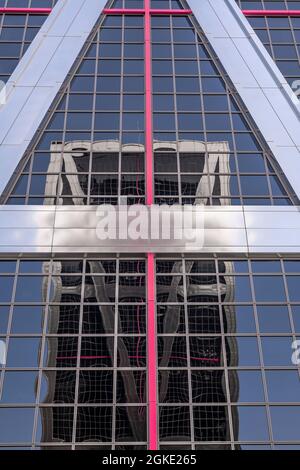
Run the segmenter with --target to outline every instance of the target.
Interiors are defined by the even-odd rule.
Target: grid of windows
[[[27,165],[13,192],[14,196],[8,201],[12,204],[95,204],[108,203],[117,204],[121,197],[126,197],[129,204],[144,203],[145,188],[144,173],[144,47],[143,16],[112,16],[106,18],[100,32],[97,33],[84,56],[80,58],[80,64],[49,123],[30,161]]]
[[[151,9],[181,9],[183,8],[180,0],[151,0],[150,5]],[[139,9],[144,8],[144,0],[114,0],[111,6],[111,8],[122,8],[133,9],[137,8]]]
[[[160,419],[159,436],[161,449],[174,448],[218,449],[289,448],[299,448],[300,389],[299,368],[292,363],[292,342],[300,337],[299,303],[300,260],[260,259],[170,259],[158,259],[156,263],[156,282]]]
[[[146,326],[145,259],[130,259],[122,257],[97,259],[1,259],[0,264],[0,338],[7,346],[7,361],[0,373],[0,412],[2,427],[0,433],[0,448],[24,447],[51,448],[56,447],[147,448]],[[157,343],[159,379],[160,449],[208,449],[299,448],[300,370],[292,361],[292,342],[300,339],[300,260],[292,258],[176,258],[156,258]]]
[[[119,448],[127,444],[139,448],[147,442],[146,393],[146,372],[145,259],[108,258],[104,259],[41,260],[0,260],[0,334],[7,347],[6,369],[0,372],[0,414],[2,426],[0,433],[1,445],[34,443],[37,447],[54,446],[58,443],[89,444]]]
[[[0,14],[0,81],[6,83],[18,64],[41,27],[47,18],[47,15],[27,14],[18,15],[16,14]],[[57,0],[0,0],[0,8],[52,8],[57,2]]]
[[[50,8],[54,7],[58,0],[0,0],[0,7],[11,8]]]
[[[160,173],[155,175],[155,189],[156,203],[202,203],[215,205],[242,204],[248,205],[265,204],[281,205],[290,203],[285,190],[275,173],[269,159],[270,154],[257,139],[258,134],[247,118],[247,111],[242,103],[238,102],[234,88],[225,79],[215,54],[210,48],[204,35],[197,34],[188,17],[182,16],[152,16],[153,117],[154,139],[158,142],[165,142],[165,151],[169,146],[169,155],[156,154],[154,158]],[[169,142],[178,142],[178,146],[171,146]],[[178,155],[173,151],[178,149]]]
[[[262,10],[300,10],[300,0],[236,0],[237,4],[243,9],[248,10],[255,10],[253,9]]]
[[[0,259],[0,340],[7,350],[6,362],[0,371],[0,421],[6,423],[0,430],[0,447],[140,449],[147,447],[147,327],[146,262],[144,258],[109,257],[101,259],[85,257],[74,259]],[[156,305],[159,429],[160,449],[206,449],[300,448],[299,420],[300,416],[300,367],[292,363],[292,342],[300,339],[300,260],[291,258],[247,259],[156,257]],[[272,160],[272,156],[202,33],[197,34],[188,16],[152,16],[152,33],[154,186],[156,204],[291,204],[282,176]],[[74,72],[51,109],[17,183],[7,202],[11,204],[86,204],[119,203],[123,196],[129,204],[145,202],[144,47],[144,16],[107,16],[79,59]],[[0,40],[16,44],[17,34],[23,33],[20,58],[26,48],[27,34],[35,35],[29,17],[23,16],[25,23],[1,27]],[[275,7],[274,3],[287,7],[298,2],[239,2],[241,7]],[[143,8],[144,0],[115,0],[113,8]],[[151,0],[151,8],[182,8],[179,0]],[[26,0],[17,7],[51,7],[48,2]],[[276,36],[269,24],[268,35],[275,40]],[[0,6],[17,6],[8,0]]]
[[[295,91],[299,98],[298,90],[299,88],[298,82],[300,77],[300,18],[291,16],[287,17],[273,17],[269,16],[261,17],[249,16],[248,20],[267,50],[290,85]],[[300,10],[300,1],[292,0],[286,0],[268,1],[264,0],[256,1],[250,1],[236,0],[238,4],[242,9],[256,10]]]
[[[300,76],[300,17],[249,17],[248,20],[258,36],[276,63],[278,67],[292,88],[297,91],[299,87],[298,83]]]
[[[32,15],[28,14],[24,15],[1,14],[0,17],[0,80],[6,82],[16,67],[47,17],[46,15]]]
[[[152,44],[154,155],[155,174],[154,179],[155,203],[166,203],[228,205],[285,205],[294,203],[294,196],[288,193],[288,188],[280,171],[273,163],[270,151],[261,139],[244,106],[238,99],[235,90],[223,72],[205,37],[198,35],[187,16],[156,16],[152,16]],[[128,203],[144,203],[145,190],[144,159],[145,126],[144,105],[144,16],[115,15],[106,17],[101,27],[78,60],[77,67],[66,89],[62,90],[47,119],[46,127],[41,127],[39,139],[30,155],[25,156],[27,163],[6,203],[11,204],[87,204],[116,203],[126,196]]]
[[[140,9],[144,8],[144,0],[113,0],[113,1],[110,6],[111,8],[115,9],[119,8],[134,9]]]

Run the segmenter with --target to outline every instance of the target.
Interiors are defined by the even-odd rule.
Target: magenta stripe
[[[155,262],[153,253],[148,253],[147,274],[147,338],[148,346],[147,350],[148,354],[148,397],[149,405],[148,418],[149,440],[149,450],[157,450],[158,446],[158,440],[157,429],[158,425],[157,412],[158,412],[157,405],[157,360],[156,337],[155,294]]]
[[[145,10],[143,9],[114,9],[106,8],[108,9],[103,9],[102,13],[104,14],[113,15],[131,15],[143,15],[145,14]]]
[[[192,13],[192,10],[188,9],[150,9],[150,14],[153,15],[188,15]]]
[[[256,16],[279,17],[286,17],[290,16],[295,17],[300,17],[300,10],[254,10],[244,9],[242,11],[245,16]],[[53,9],[49,8],[12,8],[0,7],[0,14],[21,15],[27,14],[36,15],[49,15]],[[188,9],[149,9],[149,15],[187,15],[192,14],[192,10]],[[144,15],[146,10],[144,9],[103,9],[102,14],[117,15]]]
[[[154,9],[146,8],[146,4],[144,9],[110,9],[108,8],[103,10],[102,14],[115,15],[145,15],[147,10],[150,15],[187,15],[192,13],[192,11],[188,9]]]
[[[149,450],[158,450],[158,435],[157,431],[158,423],[157,414],[158,410],[157,403],[157,359],[156,336],[155,294],[155,262],[153,253],[148,253],[147,258],[147,334],[148,374],[147,378],[148,388],[148,414]],[[146,205],[152,205],[154,201],[153,186],[153,136],[152,113],[152,69],[151,62],[152,58],[151,49],[151,27],[150,0],[145,0],[145,21],[144,28],[145,34],[144,38],[145,42],[145,127],[146,131],[145,142],[146,166]]]
[[[37,15],[49,15],[53,9],[49,8],[0,8],[0,13],[3,14],[18,14],[22,15],[26,14]]]
[[[152,114],[152,77],[151,54],[151,20],[148,7],[148,9],[145,15],[145,27],[144,25],[145,33],[145,127],[146,131],[145,142],[146,164],[146,204],[149,205],[153,204],[153,137]],[[145,6],[151,1],[145,0]]]
[[[300,10],[242,10],[245,16],[257,16],[262,17],[260,16],[273,17],[286,17],[290,16],[299,17],[300,15]]]

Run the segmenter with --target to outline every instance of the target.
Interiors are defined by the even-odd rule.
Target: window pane
[[[0,441],[3,443],[15,443],[13,442],[20,443],[31,443],[32,437],[33,428],[34,410],[33,408],[0,408],[0,419],[1,423],[0,430]]]
[[[292,406],[294,407],[277,407],[273,406],[275,407],[270,407],[271,417],[274,439],[279,440],[300,440],[300,430],[299,426],[300,416],[300,407]]]
[[[268,429],[266,412],[264,407],[253,407],[241,406],[236,409],[238,414],[239,422],[239,432],[238,439],[244,441],[264,441],[269,439],[269,434]]]

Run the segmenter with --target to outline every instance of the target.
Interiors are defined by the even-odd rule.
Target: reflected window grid
[[[7,398],[6,383],[9,383],[10,371],[28,371],[28,379],[34,370],[37,378],[36,400],[39,406],[34,422],[34,431],[39,446],[39,439],[51,439],[51,429],[47,429],[47,421],[52,415],[66,441],[83,442],[97,431],[92,416],[101,416],[108,421],[101,430],[103,441],[114,446],[115,441],[123,442],[146,441],[145,428],[146,413],[145,402],[146,359],[145,340],[145,263],[143,259],[131,260],[122,259],[92,260],[86,261],[81,259],[62,262],[45,260],[42,265],[44,271],[49,272],[48,281],[49,290],[48,295],[44,300],[48,307],[45,311],[43,334],[15,334],[10,331],[7,332],[8,355],[7,372],[2,371],[2,398],[5,404],[4,408],[9,412],[12,402]],[[22,341],[22,338],[42,345],[35,368],[31,362],[28,367],[18,368],[18,358],[10,369],[10,348],[9,341]],[[108,328],[108,333],[90,318],[85,318],[85,313],[91,314],[91,309],[99,304],[94,292],[97,285],[100,290],[102,281],[110,293],[110,286],[114,289],[110,299],[99,299],[104,311],[103,327]],[[71,301],[72,294],[78,287],[79,293],[79,307],[72,316],[67,303],[60,303]],[[104,341],[113,355],[112,362],[108,364],[104,358]],[[17,263],[16,281],[23,271],[30,270],[22,261]],[[139,315],[138,323],[141,333],[129,325],[137,320],[131,315]],[[118,322],[119,315],[104,315],[108,308],[113,312],[121,312],[120,322]],[[1,271],[11,270],[13,264],[6,262]],[[62,419],[71,413],[73,417],[65,423]],[[77,329],[74,330],[74,318],[78,314]],[[35,404],[33,389],[29,402]],[[102,387],[94,387],[99,379]],[[98,359],[95,354],[98,350],[101,354]],[[94,327],[94,331],[86,331],[87,324],[90,330]],[[58,314],[61,318],[58,324],[56,319]],[[136,288],[135,298],[131,291]],[[11,310],[11,325],[14,314]],[[116,420],[116,426],[112,425],[112,420]],[[33,275],[26,273],[27,279]],[[134,393],[134,383],[138,394]],[[109,433],[115,428],[114,435]],[[40,265],[36,270],[40,274]],[[18,384],[21,376],[17,376]]]
[[[265,338],[274,340],[287,336],[282,333],[276,338],[274,333],[268,334],[260,331],[254,287],[252,279],[259,272],[262,278],[267,274],[278,277],[283,274],[285,261],[265,260],[244,261],[244,264],[226,260],[210,261],[194,264],[188,259],[164,260],[157,258],[157,314],[162,315],[161,307],[166,302],[171,313],[178,315],[178,301],[186,311],[183,319],[182,315],[173,330],[165,332],[158,327],[158,354],[160,378],[160,399],[161,427],[160,432],[161,446],[171,445],[171,441],[166,443],[168,432],[178,433],[178,441],[182,445],[192,442],[192,448],[203,448],[204,443],[199,447],[199,441],[213,441],[211,431],[204,431],[208,413],[215,415],[215,445],[222,446],[221,441],[225,441],[224,448],[244,448],[244,443],[232,444],[237,440],[238,424],[238,416],[241,416],[240,429],[240,441],[253,440],[268,441],[273,431],[272,424],[277,412],[281,412],[269,395],[272,390],[272,385],[267,374],[274,373],[280,375],[286,366],[286,373],[294,374],[294,385],[299,382],[299,371],[289,363],[279,366],[274,363],[264,364],[264,349],[261,342]],[[205,284],[211,275],[211,283],[219,284],[219,289],[214,291],[216,305],[220,314],[220,334],[211,329],[210,332],[200,331],[202,339],[220,336],[222,340],[222,353],[226,363],[220,368],[203,364],[197,368],[192,362],[192,352],[189,347],[191,338],[200,338],[189,331],[190,324],[188,316],[189,302],[187,302],[190,278],[195,277],[195,283],[201,285],[200,273]],[[253,306],[257,333],[251,335],[228,330],[229,324],[226,314],[226,301],[222,295],[224,283],[220,283],[226,275],[233,277],[238,278],[249,276],[252,295],[250,301]],[[160,341],[165,341],[168,350],[167,342],[173,341],[173,351],[182,351],[180,343],[174,342],[174,338],[186,339],[186,360],[180,364],[172,362],[172,356],[166,364],[166,354],[161,353]],[[238,348],[241,362],[245,357],[244,347],[249,348],[251,336],[256,345],[257,362],[236,364],[229,351]],[[165,297],[162,305],[160,301],[163,297],[162,285],[173,286],[181,292],[182,298],[177,297],[173,305]],[[205,373],[209,376],[220,374],[219,384],[216,378],[216,389],[208,386],[209,394],[205,397],[204,386],[201,380]],[[245,422],[250,421],[252,412],[256,418],[256,422],[260,422],[264,430],[258,437],[249,423],[250,431],[246,429]],[[218,413],[222,411],[228,418],[226,430],[221,435],[218,429]],[[289,305],[289,319],[292,327],[288,339],[288,348],[296,337]],[[198,382],[202,384],[202,396],[195,394],[195,379],[198,375]],[[240,401],[234,385],[236,379],[240,381]],[[182,411],[188,417],[183,425],[178,417]],[[196,417],[200,411],[202,419],[202,432]],[[237,282],[227,282],[227,289],[229,292]],[[257,383],[250,394],[247,389]],[[220,376],[224,381],[224,391],[221,386]],[[170,381],[169,389],[162,381]],[[201,325],[200,316],[203,311],[199,310],[198,320]],[[203,296],[203,305],[209,301]],[[181,399],[179,403],[174,400],[176,396]],[[171,416],[171,421],[166,420],[166,416]],[[250,348],[246,354],[252,356]],[[247,384],[245,389],[244,380],[248,380]],[[293,404],[292,400],[284,406]],[[295,270],[287,267],[288,272]],[[170,326],[170,320],[164,324]],[[202,300],[197,297],[197,304]],[[162,324],[158,317],[158,325]],[[285,283],[286,296],[288,291]],[[249,395],[253,397],[249,402]]]

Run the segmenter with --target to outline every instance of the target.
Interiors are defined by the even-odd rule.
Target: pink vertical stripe
[[[149,405],[148,418],[149,440],[149,450],[157,450],[158,446],[158,439],[157,430],[158,426],[157,409],[157,365],[156,330],[155,307],[155,268],[154,253],[148,253],[147,272],[147,328],[148,362],[148,397]]]
[[[148,364],[148,400],[149,404],[148,415],[149,450],[157,450],[158,446],[157,427],[158,427],[157,418],[157,371],[156,338],[155,299],[155,262],[153,253],[148,253],[147,260],[147,342]],[[150,0],[145,0],[145,22],[144,26],[145,36],[144,35],[145,43],[145,132],[146,180],[146,204],[150,205],[154,203],[153,184],[153,136],[152,113],[152,67],[151,61],[152,57],[151,50],[151,27]]]

